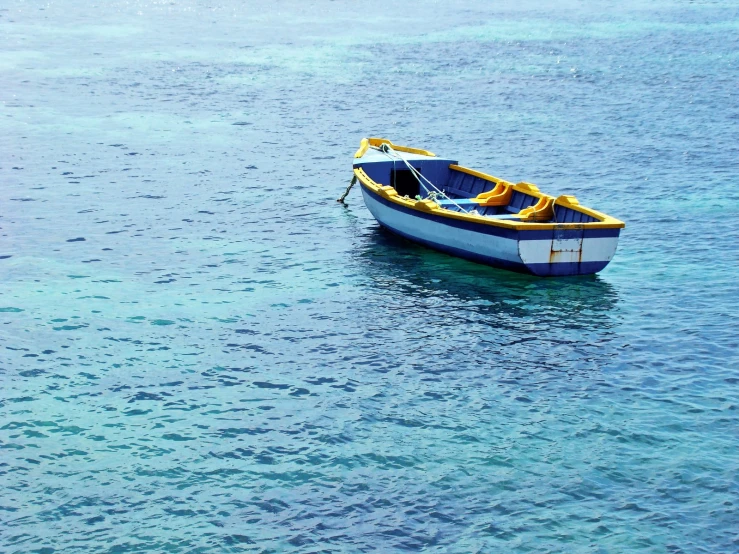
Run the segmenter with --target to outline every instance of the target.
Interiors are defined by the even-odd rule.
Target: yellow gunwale
[[[366,138],[361,139],[360,147],[354,155],[355,158],[361,158],[370,146],[374,147],[378,147],[382,144],[387,144],[396,151],[411,153],[431,157],[436,157],[436,155],[429,151],[405,146],[393,144],[390,140],[376,137],[372,137],[368,139]]]
[[[386,199],[392,203],[421,212],[430,213],[447,218],[461,220],[519,231],[556,229],[561,230],[625,228],[624,222],[592,209],[580,206],[575,198],[571,196],[561,196],[556,198],[539,192],[534,185],[527,183],[519,183],[511,186],[517,189],[523,189],[529,194],[539,197],[551,198],[555,204],[572,208],[602,220],[597,222],[577,223],[537,223],[517,222],[488,218],[484,216],[458,212],[447,210],[430,200],[417,200],[398,196],[396,191],[390,186],[378,184],[367,175],[362,168],[354,168],[354,174],[362,186]],[[465,168],[461,168],[466,172],[488,180],[503,181],[486,174]],[[399,150],[399,148],[391,144],[394,149]],[[391,142],[384,139],[379,139],[385,142]],[[462,166],[452,166],[456,168]]]
[[[462,166],[454,164],[450,164],[449,167],[450,169],[458,171],[478,177],[483,179],[489,181],[496,183],[501,182],[508,185],[513,185],[513,184],[503,179],[475,170]]]

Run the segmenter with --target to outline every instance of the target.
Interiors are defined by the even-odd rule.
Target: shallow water
[[[737,496],[739,223],[737,176],[739,11],[733,2],[561,3],[555,10],[532,2],[405,3],[181,2],[32,3],[11,0],[0,7],[0,280],[0,474],[0,549],[4,552],[737,552]],[[381,231],[354,189],[345,209],[335,202],[351,177],[351,157],[362,136],[385,136],[399,143],[423,147],[511,180],[532,181],[551,194],[566,193],[627,222],[615,260],[596,278],[539,279],[487,268],[421,248]]]

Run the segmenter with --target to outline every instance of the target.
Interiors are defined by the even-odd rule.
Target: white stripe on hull
[[[362,188],[362,191],[366,206],[378,222],[410,237],[491,258],[523,264],[547,264],[589,262],[609,262],[615,253],[619,237],[608,237],[579,239],[517,240],[500,237],[465,229],[460,229],[409,214],[382,204]]]
[[[381,223],[406,235],[437,244],[444,245],[461,250],[503,260],[521,263],[521,259],[518,252],[518,241],[484,234],[470,230],[455,228],[408,214],[384,205],[376,200],[362,188],[366,206],[375,218]]]
[[[526,264],[545,263],[592,262],[609,262],[615,253],[619,237],[601,237],[597,238],[558,240],[525,240],[519,241],[519,252],[521,261]]]

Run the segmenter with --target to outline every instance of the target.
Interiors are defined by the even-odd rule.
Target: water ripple
[[[5,95],[4,135],[11,138],[0,166],[1,292],[0,305],[0,476],[0,550],[11,552],[498,552],[736,552],[738,343],[734,327],[739,235],[735,96],[737,11],[729,2],[543,8],[528,1],[497,7],[478,1],[419,10],[417,4],[375,4],[373,15],[357,18],[355,5],[244,6],[229,1],[208,5],[188,0],[177,5],[145,1],[33,8],[14,0],[0,14],[8,54],[0,66]],[[614,262],[598,277],[543,280],[487,268],[421,248],[380,230],[354,190],[345,209],[334,202],[347,184],[350,158],[361,137],[372,134],[428,148],[511,179],[537,182],[546,192],[571,194],[628,222]]]

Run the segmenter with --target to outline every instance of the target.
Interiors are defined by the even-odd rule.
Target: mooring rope
[[[392,158],[393,160],[398,159],[402,160],[409,169],[416,177],[420,181],[421,179],[430,185],[437,193],[439,195],[447,199],[461,211],[465,213],[471,213],[452,199],[447,196],[445,192],[441,190],[418,171],[401,155],[385,142],[377,149]],[[430,193],[427,187],[423,187]]]
[[[349,193],[354,184],[356,183],[357,179],[356,175],[354,175],[350,182],[350,183],[347,188],[343,195],[339,198],[338,197],[337,202],[339,202],[345,205],[347,204],[344,201],[346,197]]]

